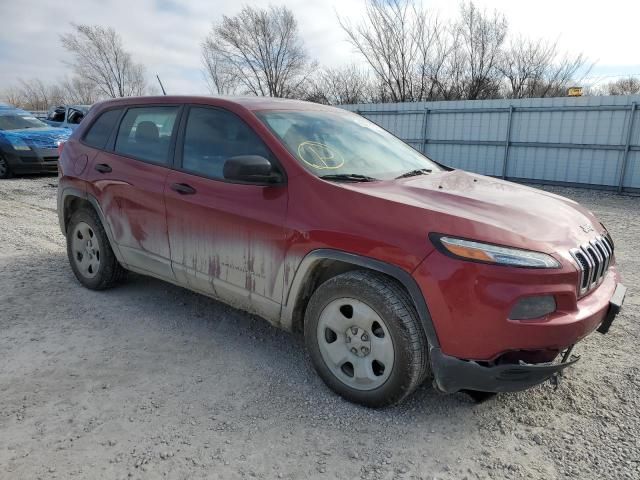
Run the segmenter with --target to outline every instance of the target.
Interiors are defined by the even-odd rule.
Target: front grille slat
[[[588,289],[591,288],[594,279],[596,275],[597,266],[597,262],[593,255],[591,250],[588,244],[582,247],[581,247],[587,258],[589,262],[589,266],[587,286]]]
[[[599,237],[595,242],[595,246],[598,251],[603,259],[603,269],[602,274],[604,274],[608,270],[610,262],[610,255],[608,251],[604,245],[604,243]],[[604,275],[601,275],[601,282],[604,277]]]
[[[603,271],[604,263],[604,259],[596,248],[592,240],[588,249],[594,259],[595,266],[593,275],[592,280],[592,287],[598,284],[601,278]]]
[[[584,253],[580,250],[577,249],[572,252],[573,257],[577,261],[580,272],[581,272],[580,277],[579,285],[581,290],[587,288],[588,284],[588,273],[590,266]]]
[[[602,283],[611,264],[614,251],[614,247],[613,242],[607,232],[604,236],[599,236],[585,244],[571,250],[570,253],[576,264],[580,273],[578,285],[578,291],[580,297],[585,295]]]

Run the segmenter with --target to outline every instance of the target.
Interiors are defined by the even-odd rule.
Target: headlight
[[[8,139],[9,142],[15,151],[29,151],[30,147],[25,143],[23,139],[17,137],[13,137]]]
[[[456,258],[484,263],[517,267],[540,268],[560,268],[561,266],[559,262],[548,254],[532,251],[478,242],[470,240],[436,234],[431,234],[430,238],[441,252]]]

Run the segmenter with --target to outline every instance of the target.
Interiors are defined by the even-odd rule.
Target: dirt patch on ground
[[[638,359],[640,304],[637,288],[640,277],[640,198],[558,187],[552,191],[577,199],[595,212],[610,230],[616,242],[618,262],[629,291],[624,311],[607,336],[593,334],[576,349],[583,359],[569,371],[557,390],[547,384],[523,393],[502,395],[477,406],[466,395],[439,396],[426,384],[402,406],[376,411],[349,404],[330,392],[315,375],[306,358],[301,339],[270,327],[266,322],[180,288],[148,278],[133,276],[121,287],[107,292],[92,292],[81,287],[70,272],[55,211],[56,177],[40,177],[0,181],[0,478],[106,478],[247,478],[482,479],[523,478],[640,479],[640,376]]]

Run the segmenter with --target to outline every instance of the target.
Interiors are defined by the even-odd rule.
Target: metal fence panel
[[[548,183],[560,183],[620,190],[640,191],[640,114],[637,107],[640,102],[640,96],[607,96],[600,97],[467,101],[347,105],[341,107],[359,113],[390,131],[417,149],[423,151],[436,160],[448,165],[488,175],[521,180]]]
[[[435,159],[442,158],[450,158],[454,160],[447,165],[452,167],[472,171],[486,175],[500,176],[502,169],[502,153],[503,147],[497,146],[469,145],[447,144],[433,144],[428,146],[426,153],[430,157]]]
[[[626,175],[624,180],[623,189],[637,188],[638,185],[640,185],[640,151],[633,151],[629,153]]]

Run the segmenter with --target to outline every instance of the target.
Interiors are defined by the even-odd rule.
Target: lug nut
[[[347,336],[345,340],[346,342],[347,343],[351,343],[351,337],[349,336]]]
[[[352,353],[357,354],[357,349],[354,347],[352,347],[351,350]]]
[[[362,348],[361,346],[361,352],[366,355],[367,354],[369,353],[369,349],[368,348],[363,346]]]
[[[351,330],[352,334],[355,335],[357,334],[358,330],[358,328],[356,327],[352,327]]]
[[[369,338],[367,334],[366,333],[362,335],[361,338],[362,341],[368,341]]]

